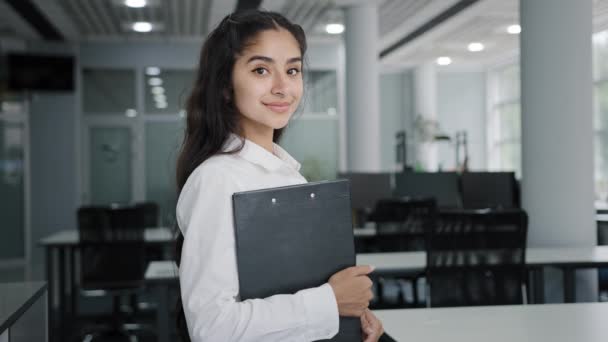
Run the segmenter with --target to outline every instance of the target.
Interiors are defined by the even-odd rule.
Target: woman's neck
[[[274,153],[274,148],[273,139],[274,129],[270,128],[266,126],[260,127],[250,126],[248,127],[243,127],[243,137],[258,145],[262,147],[271,153]]]

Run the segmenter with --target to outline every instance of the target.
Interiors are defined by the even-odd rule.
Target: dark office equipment
[[[120,208],[100,207],[83,207],[78,210],[78,228],[80,240],[80,285],[83,290],[103,290],[111,294],[113,298],[113,308],[112,319],[107,328],[95,334],[104,338],[110,338],[128,340],[129,336],[122,328],[122,323],[127,319],[120,310],[120,300],[122,295],[129,295],[140,289],[143,283],[146,264],[145,257],[144,232],[144,210],[140,207],[124,207]]]
[[[476,209],[483,208],[503,208],[507,209],[514,208],[519,208],[519,198],[517,188],[517,182],[514,172],[465,172],[461,174],[462,190],[462,198],[464,208]]]
[[[395,137],[396,141],[395,149],[396,155],[396,163],[402,166],[402,171],[408,170],[407,161],[407,136],[405,130],[401,130],[396,133]]]
[[[8,88],[13,91],[29,90],[40,91],[74,91],[75,70],[74,57],[68,56],[34,55],[30,54],[7,54],[8,83]]]
[[[598,268],[598,287],[600,294],[600,301],[606,301],[608,297],[608,268]],[[597,245],[608,245],[608,221],[598,220],[597,223]]]
[[[351,216],[349,181],[337,181],[313,183],[270,189],[237,193],[233,194],[234,217],[240,292],[241,299],[264,298],[278,294],[291,294],[303,289],[319,286],[327,282],[334,273],[356,264]],[[360,318],[340,317],[340,332],[330,341],[361,341]]]
[[[392,198],[392,189],[391,180],[393,176],[391,173],[340,173],[337,178],[350,180],[351,201],[354,218],[354,225],[360,227],[364,225],[367,220],[367,217],[373,209],[378,200]]]
[[[438,224],[427,232],[427,270],[426,275],[430,299],[426,302],[432,307],[484,305],[522,304],[524,300],[526,238],[528,220],[525,212],[521,210],[497,211],[485,210],[483,211],[463,211],[441,212],[438,217]]]
[[[443,208],[457,208],[461,207],[461,201],[459,189],[459,177],[457,173],[453,172],[403,172],[395,175],[395,189],[393,193],[394,197],[425,198],[435,198],[438,207]]]
[[[369,252],[384,252],[417,251],[425,250],[425,233],[436,225],[436,204],[434,199],[421,199],[417,200],[399,199],[386,199],[378,202],[369,220],[376,223],[376,235],[371,244]],[[396,275],[392,277],[379,277],[377,289],[377,300],[374,304],[374,308],[378,309],[395,308],[411,306],[415,306],[419,304],[417,285],[419,278],[424,274],[421,272]],[[386,289],[391,286],[397,289],[397,301],[388,297]],[[405,295],[405,286],[410,286],[412,290],[412,299],[409,303]]]
[[[375,207],[377,200],[391,198],[392,196],[391,180],[392,174],[388,173],[340,173],[337,178],[344,179],[348,179],[350,182],[350,186],[352,207],[356,209],[366,209],[369,211]]]

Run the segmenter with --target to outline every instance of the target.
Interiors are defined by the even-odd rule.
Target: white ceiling
[[[62,34],[70,41],[129,40],[195,40],[200,41],[226,15],[235,9],[237,0],[149,0],[154,5],[141,9],[130,9],[121,4],[121,0],[32,0]],[[518,54],[519,46],[518,35],[509,35],[505,32],[506,26],[519,22],[518,0],[480,0],[382,59],[383,66],[401,68],[432,61],[438,56],[447,55],[453,59],[452,67],[484,67]],[[457,0],[373,0],[378,3],[379,25],[379,52],[410,33],[459,1]],[[360,0],[262,0],[262,9],[277,11],[303,26],[309,37],[339,40],[339,36],[330,37],[323,31],[326,23],[343,20],[342,6]],[[39,38],[38,34],[2,0],[0,0],[0,37],[18,37],[30,40]],[[608,0],[594,0],[594,31],[608,30]],[[144,20],[160,24],[162,29],[156,32],[145,34],[133,33],[127,26],[129,22]],[[484,51],[475,53],[469,52],[466,47],[472,41],[482,42],[486,47]]]

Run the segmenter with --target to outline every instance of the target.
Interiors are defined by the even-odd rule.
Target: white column
[[[437,123],[437,83],[436,66],[432,61],[419,66],[414,70],[415,94],[415,107],[414,128],[417,121],[422,120],[428,124]],[[436,171],[438,167],[438,152],[437,145],[432,141],[432,137],[426,135],[419,131],[414,131],[413,135],[416,140],[416,159],[415,163],[427,171]]]
[[[592,0],[520,0],[521,38],[522,153],[522,201],[530,219],[528,238],[529,246],[594,246],[596,242],[596,228],[594,215],[593,166],[592,57]],[[597,281],[595,271],[579,271],[577,278],[577,301],[597,301]]]
[[[381,166],[380,145],[379,81],[378,62],[378,23],[377,4],[372,1],[354,4],[345,9],[346,90],[346,106],[348,171],[375,172],[380,171]]]

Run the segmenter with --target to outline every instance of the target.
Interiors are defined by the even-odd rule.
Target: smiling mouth
[[[271,103],[267,104],[263,104],[267,107],[274,112],[279,113],[284,113],[288,111],[291,105],[292,104],[286,103]]]

